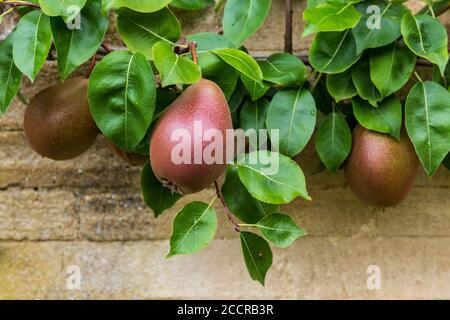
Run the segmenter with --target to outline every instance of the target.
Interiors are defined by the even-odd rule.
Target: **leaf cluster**
[[[213,240],[217,227],[217,214],[213,205],[220,196],[227,205],[227,210],[238,219],[243,257],[251,278],[263,284],[273,259],[271,245],[284,248],[306,233],[290,216],[282,212],[280,206],[299,198],[310,200],[303,171],[293,159],[303,151],[315,134],[315,148],[325,167],[332,173],[337,173],[350,153],[352,145],[351,128],[357,122],[367,129],[387,134],[398,140],[404,125],[427,174],[433,175],[442,162],[450,164],[450,67],[448,63],[448,36],[445,28],[436,17],[448,1],[436,1],[415,15],[400,1],[370,0],[310,0],[302,18],[308,23],[302,36],[314,36],[306,64],[295,55],[280,52],[258,61],[246,51],[245,42],[262,27],[271,9],[272,0],[229,0],[225,1],[203,0],[31,0],[36,6],[20,9],[21,18],[14,31],[0,43],[0,113],[4,114],[19,90],[22,76],[34,81],[48,57],[56,51],[59,75],[63,81],[91,58],[99,60],[92,72],[89,81],[89,103],[94,120],[103,134],[124,151],[145,155],[149,153],[149,137],[153,124],[184,88],[204,78],[212,80],[219,85],[228,101],[235,129],[252,130],[268,129],[268,141],[249,141],[253,151],[242,154],[228,165],[225,183],[209,203],[195,201],[186,205],[175,217],[168,257],[198,252],[203,249]],[[160,184],[148,162],[142,169],[141,187],[144,200],[157,217],[170,208],[182,197]],[[204,32],[183,36],[182,27],[176,15],[180,10],[207,10],[215,5],[218,12],[223,12],[222,33]],[[111,51],[104,42],[110,21],[116,21],[115,27],[126,47]],[[433,79],[422,80],[417,72],[417,64],[433,65]],[[276,159],[279,169],[274,173],[267,173],[267,159]],[[196,42],[198,65],[194,61],[187,43]]]

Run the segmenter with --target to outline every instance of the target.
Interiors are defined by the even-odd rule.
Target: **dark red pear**
[[[400,141],[397,140],[388,135],[368,130],[358,124],[353,131],[353,144],[351,153],[345,164],[344,170],[347,181],[350,187],[360,200],[365,203],[378,207],[388,207],[397,205],[405,198],[415,180],[416,174],[419,164],[419,160],[416,154],[413,146],[405,130],[402,130]]]
[[[36,152],[44,157],[56,160],[66,160],[74,158],[82,154],[90,148],[94,142],[98,133],[98,130],[90,112],[87,94],[88,80],[81,77],[76,77],[59,84],[51,86],[40,92],[32,98],[26,110],[24,118],[24,128],[27,139],[30,145]]]
[[[226,170],[226,158],[230,155],[226,155],[227,139],[227,129],[233,129],[231,116],[226,99],[222,91],[214,82],[205,79],[188,87],[164,112],[156,122],[150,138],[150,162],[154,173],[159,180],[173,191],[183,194],[195,193],[204,189],[213,183]],[[216,160],[207,159],[206,155],[212,155]]]

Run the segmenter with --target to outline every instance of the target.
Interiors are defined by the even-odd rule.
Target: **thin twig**
[[[430,6],[426,6],[421,10],[417,13],[417,15],[426,14],[431,10],[434,11],[434,16],[438,17],[446,12],[450,9],[450,4],[446,1],[442,1],[435,4],[431,7]]]
[[[217,195],[221,201],[227,215],[228,219],[233,225],[236,232],[240,232],[240,226],[238,222],[236,220],[234,216],[230,211],[227,205],[221,190],[217,181],[214,182],[214,183],[216,190]]]
[[[101,45],[102,48],[108,53],[114,52],[112,51],[114,50],[110,48],[108,44],[107,46],[107,44],[103,42]]]
[[[40,8],[40,5],[38,4],[26,1],[5,1],[2,3],[13,7],[15,7],[24,6],[36,8]]]
[[[285,0],[285,34],[284,47],[284,51],[288,53],[293,53],[293,46],[292,42],[293,38],[293,15],[292,0]]]
[[[309,61],[308,55],[308,51],[303,51],[295,55],[307,65],[311,65]],[[103,43],[100,50],[96,53],[100,56],[104,55],[104,51],[105,51],[107,55],[109,53],[115,51],[105,43]],[[433,65],[433,64],[427,60],[420,58],[418,59],[417,60],[417,66],[430,67],[434,66]],[[253,55],[253,58],[259,61],[264,60],[265,60],[270,56],[268,55]],[[182,43],[175,47],[183,47]],[[189,50],[192,51],[191,45],[191,47],[188,43]],[[198,59],[198,54],[197,56],[197,61]]]
[[[298,54],[295,55],[307,65],[310,65],[308,57],[308,53],[307,51],[303,51]],[[264,60],[265,60],[270,56],[268,55],[253,55],[253,58],[259,61]]]
[[[176,54],[181,55],[189,52],[189,45],[188,41],[186,37],[181,37],[181,39],[179,41],[174,44],[174,51]]]
[[[295,55],[307,65],[311,65],[309,61],[308,54],[309,53],[305,51]],[[416,63],[418,67],[419,66],[428,67],[432,67],[433,65],[434,64],[429,61],[421,58],[419,58]],[[253,56],[257,61],[266,60],[268,57],[268,55],[255,55]]]
[[[30,104],[29,103],[27,100],[27,99],[23,94],[20,89],[17,93],[17,97],[19,100],[21,102],[26,105]]]
[[[447,4],[447,6],[443,7],[438,10],[435,10],[435,13],[436,17],[437,17],[443,14],[449,10],[450,10],[450,4]]]
[[[418,58],[416,64],[417,66],[428,67],[432,67],[433,65],[434,64],[429,61],[424,59],[419,58],[419,60]]]

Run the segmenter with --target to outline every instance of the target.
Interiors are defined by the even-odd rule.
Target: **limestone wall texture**
[[[296,201],[285,208],[310,234],[288,249],[274,251],[274,265],[268,275],[266,287],[262,287],[249,279],[241,253],[239,239],[227,223],[224,212],[218,207],[220,225],[216,239],[209,248],[198,254],[166,260],[172,220],[177,210],[192,199],[208,201],[214,194],[211,189],[182,200],[169,212],[156,220],[141,199],[139,188],[139,170],[128,166],[111,153],[100,137],[90,151],[78,159],[66,162],[53,162],[37,156],[27,145],[22,128],[22,119],[25,107],[17,99],[5,116],[0,119],[0,299],[126,298],[153,299],[199,298],[296,299],[431,298],[450,299],[450,173],[442,168],[434,178],[428,178],[421,170],[414,188],[405,202],[398,207],[384,210],[371,208],[359,203],[348,188],[342,174],[315,173],[319,163],[311,145],[298,159],[306,174],[313,202]],[[265,25],[247,44],[252,53],[269,53],[283,49],[283,0],[274,0],[273,8]],[[181,14],[185,34],[218,29],[220,20],[211,9],[204,12]],[[22,92],[28,98],[41,89],[57,81],[56,65],[49,62],[34,84],[24,79]],[[295,0],[295,50],[300,51],[307,49],[311,39],[302,40],[300,36],[303,25],[299,17],[306,1]],[[379,265],[382,277],[380,290],[367,290],[367,268],[371,265]],[[81,290],[68,290],[67,285],[67,267],[78,265],[82,274]],[[0,39],[11,30],[14,21],[8,20],[0,26]],[[450,14],[442,18],[450,24]],[[113,29],[108,36],[114,40]]]

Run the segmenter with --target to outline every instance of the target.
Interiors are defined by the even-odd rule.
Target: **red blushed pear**
[[[365,203],[378,207],[388,207],[397,205],[405,198],[414,182],[419,164],[419,160],[416,154],[413,146],[404,129],[399,141],[386,134],[379,133],[368,130],[357,124],[353,132],[353,145],[351,153],[345,165],[344,170],[347,181],[350,187],[360,200]]]
[[[150,139],[150,158],[151,166],[156,177],[167,187],[173,191],[182,194],[195,193],[204,189],[213,183],[226,170],[227,129],[233,129],[231,116],[226,99],[222,91],[214,82],[204,79],[187,88],[164,112],[154,126]]]

